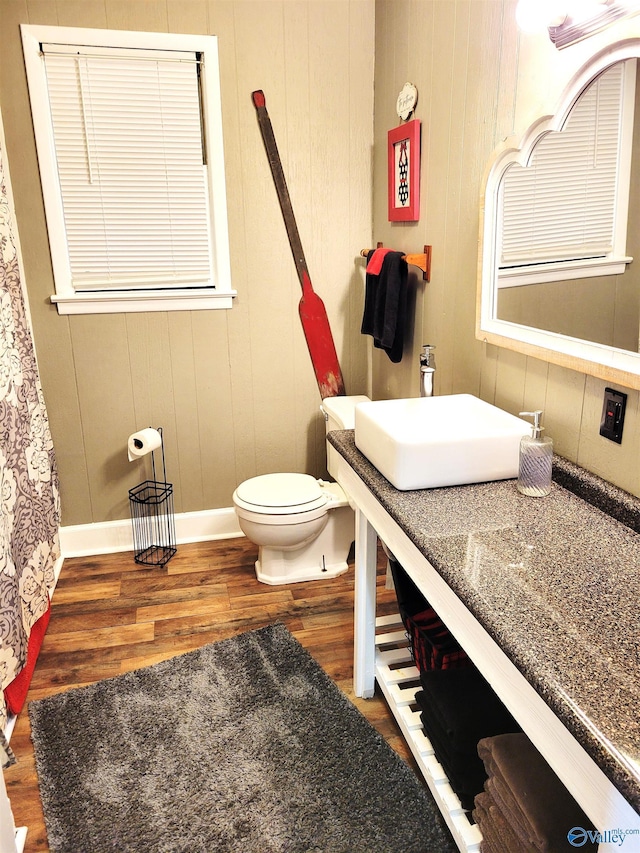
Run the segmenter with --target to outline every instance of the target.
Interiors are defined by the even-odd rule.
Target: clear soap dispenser
[[[542,436],[543,428],[540,423],[543,412],[538,410],[533,412],[521,412],[520,417],[533,417],[532,436],[523,436],[520,443],[519,472],[517,483],[517,490],[526,496],[541,497],[549,494],[551,490],[552,472],[553,443],[551,438]]]

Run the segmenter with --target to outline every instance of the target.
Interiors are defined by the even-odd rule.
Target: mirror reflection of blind
[[[74,47],[43,45],[59,176],[73,285],[75,290],[136,289],[212,286],[207,177],[203,156],[201,108],[196,55],[154,51],[127,51],[113,49],[103,56],[93,47],[85,57]]]
[[[536,144],[528,168],[513,163],[507,170],[502,182],[503,204],[502,244],[500,248],[500,269],[530,264],[607,256],[613,250],[616,219],[616,202],[622,133],[624,93],[624,63],[617,63],[605,71],[582,94],[573,107],[562,131],[548,133]]]

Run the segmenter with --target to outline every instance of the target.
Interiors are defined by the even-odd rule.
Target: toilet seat
[[[266,584],[284,584],[321,579],[325,581],[346,572],[349,568],[348,557],[354,540],[355,526],[354,510],[346,493],[338,482],[324,482],[306,474],[277,473],[257,476],[240,483],[233,493],[233,503],[239,527],[243,535],[259,549],[255,568],[257,580]],[[369,399],[363,396],[323,399],[327,431],[353,428],[355,404]],[[334,447],[328,446],[330,472],[332,455],[338,454]]]
[[[250,512],[273,516],[312,512],[324,508],[329,498],[316,479],[307,474],[287,473],[276,473],[258,476],[242,482],[234,493],[233,498],[235,505]]]

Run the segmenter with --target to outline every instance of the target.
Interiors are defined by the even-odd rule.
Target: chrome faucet
[[[434,395],[435,354],[434,353],[435,347],[427,344],[423,346],[423,350],[420,356],[420,397],[430,397]]]

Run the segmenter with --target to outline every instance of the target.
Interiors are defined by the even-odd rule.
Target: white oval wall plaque
[[[406,82],[398,96],[396,108],[397,114],[402,120],[407,120],[413,111],[417,102],[418,93],[416,88],[413,84]]]

